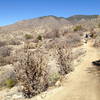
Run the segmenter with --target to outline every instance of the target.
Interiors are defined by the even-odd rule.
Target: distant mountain
[[[8,34],[4,36],[6,36],[8,36],[10,38],[14,36],[14,38],[16,37],[18,38],[23,37],[21,38],[22,40],[24,35],[25,37],[25,34],[32,34],[34,38],[35,38],[40,35],[44,36],[45,37],[49,37],[47,38],[59,36],[65,33],[67,33],[69,27],[74,25],[69,21],[65,19],[67,18],[52,16],[42,16],[44,17],[35,18],[27,20],[23,20],[15,23],[15,24],[8,25],[6,26],[0,27],[0,33],[1,35]]]
[[[27,31],[31,30],[30,31],[35,29],[38,28],[40,29],[41,28],[49,29],[47,28],[52,29],[56,29],[60,28],[64,26],[67,26],[72,25],[71,22],[62,17],[50,16],[44,16],[42,17],[36,18],[27,20],[23,20],[15,23],[16,24],[10,24],[12,25],[5,26],[0,29],[5,30],[11,31],[22,30],[29,30]]]
[[[98,18],[99,15],[73,15],[75,16],[68,17],[67,20],[73,23],[76,23],[82,20],[89,20],[93,19]]]
[[[10,25],[5,26],[1,27],[0,28],[0,32],[1,34],[8,33],[12,34],[17,33],[15,34],[19,33],[17,34],[27,33],[28,31],[28,33],[36,35],[41,34],[53,34],[58,33],[62,34],[67,32],[69,30],[67,29],[73,28],[71,27],[75,24],[81,24],[87,28],[88,27],[92,27],[90,26],[95,27],[92,25],[97,25],[100,21],[99,15],[77,15],[69,17],[70,18],[58,17],[54,16],[50,15],[51,16],[45,16],[31,19],[27,20],[23,20]]]

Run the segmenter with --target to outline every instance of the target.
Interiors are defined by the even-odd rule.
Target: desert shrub
[[[90,37],[95,39],[97,36],[97,35],[96,31],[92,28],[91,30],[90,28]]]
[[[50,85],[54,85],[60,78],[61,77],[59,73],[55,73],[51,74],[48,78],[48,80]]]
[[[100,47],[100,35],[98,35],[95,39],[94,44],[92,44],[96,47]]]
[[[40,34],[37,38],[38,40],[42,40],[42,36]]]
[[[12,64],[12,62],[13,58],[9,56],[5,57],[0,57],[0,66],[3,66],[8,64]]]
[[[0,66],[4,66],[5,64],[5,62],[4,57],[0,57]]]
[[[9,56],[10,56],[11,50],[11,48],[7,47],[6,45],[5,47],[1,47],[0,50],[0,56],[4,57]]]
[[[58,48],[58,53],[59,57],[58,60],[60,67],[60,71],[58,72],[62,75],[63,75],[67,74],[73,70],[71,63],[72,65],[72,58],[71,49],[67,47],[63,47],[65,48]]]
[[[67,35],[65,40],[67,43],[68,44],[72,47],[76,47],[82,45],[81,38],[82,36],[78,34],[80,33],[73,33],[68,35]]]
[[[10,67],[11,65],[7,66],[5,66],[0,68],[0,77],[3,77],[1,78],[0,79],[0,87],[8,87],[8,88],[12,87],[17,83],[16,80],[16,76],[14,71],[12,67]]]
[[[32,39],[34,37],[30,34],[25,34],[25,39]]]
[[[8,41],[8,44],[11,45],[20,45],[22,43],[18,40],[16,39],[12,39]]]
[[[21,53],[18,61],[15,65],[15,70],[18,82],[23,86],[22,91],[24,93],[25,97],[31,97],[40,93],[43,91],[47,90],[48,86],[52,85],[53,84],[59,79],[60,75],[64,75],[70,73],[68,72],[72,71],[71,64],[72,59],[71,58],[71,49],[68,49],[68,47],[61,46],[58,44],[57,46],[56,44],[50,49],[49,50],[49,51],[45,49],[41,49],[37,48],[37,49],[32,51],[28,49],[28,50],[23,51],[22,54]],[[58,72],[54,71],[54,73],[50,72],[51,67],[54,68],[53,64],[52,66],[48,65],[48,63],[49,59],[50,61],[49,56],[53,56],[51,57],[56,60],[55,64],[57,61],[57,66]],[[50,74],[51,73],[53,74]]]
[[[79,25],[74,28],[74,32],[82,30],[82,26],[80,25]]]
[[[60,35],[58,30],[56,29],[54,30],[53,30],[50,32],[45,33],[44,38],[49,38],[47,39],[52,38],[59,38]]]
[[[0,41],[0,47],[2,47],[8,44],[4,41]]]
[[[41,92],[47,89],[48,85],[47,80],[47,74],[45,68],[46,68],[46,64],[42,57],[40,56],[42,56],[40,52],[36,53],[37,52],[29,52],[31,53],[27,52],[29,53],[24,54],[22,58],[22,55],[21,58],[18,64],[18,66],[17,64],[15,70],[17,77],[18,81],[21,83],[24,88],[22,90],[25,96],[26,97],[30,97],[40,93]]]
[[[10,56],[12,49],[9,47],[3,46],[5,47],[1,47],[0,50],[0,66],[3,66],[7,64],[11,64],[11,56]]]
[[[99,29],[100,27],[100,22],[98,25]]]
[[[16,81],[12,79],[7,79],[5,82],[6,87],[11,88],[16,85]]]

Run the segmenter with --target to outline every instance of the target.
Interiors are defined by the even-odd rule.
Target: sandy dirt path
[[[68,77],[65,81],[64,85],[63,86],[48,93],[45,98],[42,98],[42,100],[100,100],[100,78],[97,70],[91,63],[92,61],[97,60],[100,58],[100,52],[95,48],[91,46],[91,42],[88,42],[90,43],[84,45],[84,47],[86,50],[87,51],[84,57],[83,58],[81,63],[77,66],[76,65],[75,71],[71,72],[67,77]]]

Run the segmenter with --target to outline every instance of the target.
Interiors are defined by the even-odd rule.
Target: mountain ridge
[[[67,17],[60,17],[53,15],[50,15],[46,16],[42,16],[34,18],[26,19],[18,21],[17,21],[14,23],[2,26],[0,26],[1,27],[3,27],[11,25],[25,21],[31,20],[29,21],[37,19],[42,19],[51,17],[59,20],[60,19],[65,19],[71,22],[76,21],[74,20],[79,21],[82,19],[87,19],[85,20],[91,19],[98,18],[99,15],[75,15],[65,18]]]
[[[73,22],[77,22],[83,19],[85,20],[89,20],[94,19],[99,17],[99,15],[73,15],[75,16],[68,17],[67,20],[73,23]]]

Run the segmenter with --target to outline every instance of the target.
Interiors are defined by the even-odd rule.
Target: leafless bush
[[[28,50],[23,51],[22,54],[21,53],[18,61],[15,65],[15,70],[18,81],[23,87],[23,89],[22,90],[25,96],[26,97],[30,97],[38,94],[42,92],[43,91],[45,91],[48,87],[49,86],[53,83],[54,83],[58,80],[59,76],[60,75],[64,75],[70,72],[71,70],[72,72],[71,63],[72,59],[71,58],[71,50],[69,50],[67,46],[66,49],[63,45],[63,47],[58,46],[60,45],[55,45],[55,47],[53,47],[48,51],[45,50],[47,49],[41,49],[39,48],[32,51],[28,49]],[[57,62],[58,65],[57,66],[59,70],[58,69],[58,73],[57,74],[55,70],[53,74],[50,74],[50,69],[54,67],[53,65],[50,66],[48,65],[48,61],[50,60],[49,56],[55,56],[55,58],[56,62],[55,63]],[[49,67],[49,71],[48,68],[48,66]],[[54,60],[54,57],[52,57],[53,58]],[[52,52],[54,53],[51,53]]]
[[[8,44],[4,41],[0,41],[0,47],[2,47]]]
[[[58,48],[59,59],[58,60],[60,67],[60,71],[59,71],[61,75],[63,75],[67,74],[73,70],[72,65],[72,58],[71,49],[66,48],[68,49],[62,48]]]
[[[17,66],[15,69],[15,70],[17,77],[18,81],[21,83],[24,88],[23,87],[23,92],[25,95],[25,97],[30,97],[35,95],[47,89],[48,85],[47,80],[47,73],[45,69],[46,68],[46,64],[45,61],[40,52],[36,53],[37,52],[29,52],[25,53],[25,54],[21,56],[21,58],[19,62],[16,66]]]
[[[11,48],[4,46],[6,47],[1,47],[0,50],[0,56],[4,57],[9,56],[10,56],[11,50]]]

